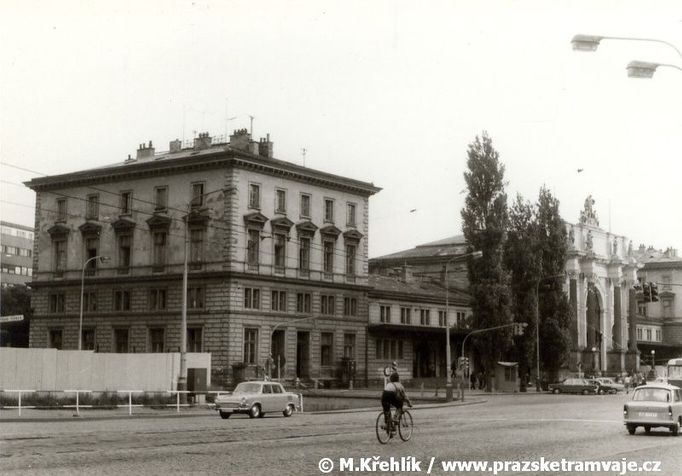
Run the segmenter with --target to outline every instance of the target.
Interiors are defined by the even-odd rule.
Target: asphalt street
[[[541,394],[535,395],[490,396],[485,404],[413,410],[415,430],[411,441],[392,440],[386,445],[379,445],[374,433],[374,423],[378,410],[330,414],[296,414],[289,419],[276,414],[253,420],[241,415],[223,421],[216,415],[202,415],[184,418],[163,417],[137,419],[121,418],[96,420],[87,418],[56,421],[2,422],[0,428],[0,474],[202,474],[243,475],[322,474],[317,466],[322,458],[330,458],[334,466],[331,474],[339,474],[340,458],[352,458],[356,467],[363,458],[379,457],[376,461],[388,461],[390,457],[412,457],[421,462],[420,470],[425,475],[432,457],[434,461],[431,474],[446,474],[441,467],[443,461],[536,461],[543,457],[547,460],[606,461],[661,461],[661,472],[648,474],[678,475],[682,470],[682,436],[673,438],[667,430],[654,431],[648,436],[640,429],[635,436],[629,436],[622,423],[622,410],[626,395],[578,396]],[[508,471],[499,474],[585,474],[578,472]]]

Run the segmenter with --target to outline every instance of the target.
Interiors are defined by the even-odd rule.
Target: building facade
[[[269,137],[255,142],[246,130],[239,130],[219,144],[204,132],[189,147],[172,140],[168,152],[156,153],[152,144],[139,146],[136,157],[114,166],[33,180],[27,185],[36,191],[36,236],[34,248],[34,317],[31,323],[30,346],[77,349],[79,333],[80,283],[84,278],[82,348],[105,352],[179,352],[181,335],[182,273],[187,255],[188,278],[187,351],[212,353],[213,382],[226,382],[238,372],[254,373],[263,367],[284,378],[336,378],[345,359],[356,360],[358,379],[366,374],[367,256],[369,197],[380,190],[372,184],[321,172],[275,159]]]
[[[0,221],[0,243],[2,247],[2,254],[0,258],[0,284],[4,287],[9,285],[22,284],[26,284],[32,280],[32,274],[34,230],[30,227],[4,221]]]

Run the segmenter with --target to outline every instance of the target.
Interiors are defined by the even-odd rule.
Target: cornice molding
[[[70,232],[70,228],[60,223],[57,223],[48,229],[47,232],[54,238],[67,236]]]

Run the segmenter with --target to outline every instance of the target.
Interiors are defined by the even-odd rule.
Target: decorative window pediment
[[[168,229],[170,226],[171,218],[159,214],[155,214],[146,221],[150,229]]]
[[[67,236],[70,232],[70,228],[62,224],[55,224],[47,230],[48,232],[53,238]]]
[[[296,224],[296,228],[299,235],[304,235],[312,237],[314,235],[318,228],[315,224],[308,220],[306,220]]]
[[[101,229],[101,225],[90,221],[88,221],[78,227],[82,235],[94,235],[99,236]]]
[[[244,220],[247,225],[257,227],[262,229],[265,224],[269,219],[260,212],[253,212],[248,214],[244,215]]]
[[[356,230],[349,230],[343,233],[343,235],[345,240],[347,241],[351,241],[358,242],[363,236],[364,235]]]
[[[288,232],[294,224],[291,220],[285,217],[278,217],[280,218],[275,218],[270,221],[270,224],[273,230],[273,233],[277,229]]]
[[[129,231],[135,228],[136,224],[134,221],[122,217],[112,223],[112,227],[114,228],[115,232],[122,232]]]
[[[341,230],[335,226],[333,225],[329,225],[324,227],[320,228],[320,233],[334,238],[335,240],[341,234]]]

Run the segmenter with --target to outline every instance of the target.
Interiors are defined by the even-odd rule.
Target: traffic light
[[[643,295],[644,301],[647,302],[651,302],[651,293],[650,284],[646,282],[645,281],[642,285]]]
[[[650,282],[649,285],[651,302],[657,302],[659,301],[658,296],[658,288],[657,283],[653,282]]]
[[[641,293],[642,291],[642,287],[641,282],[637,281],[633,286],[634,291],[637,293]]]

